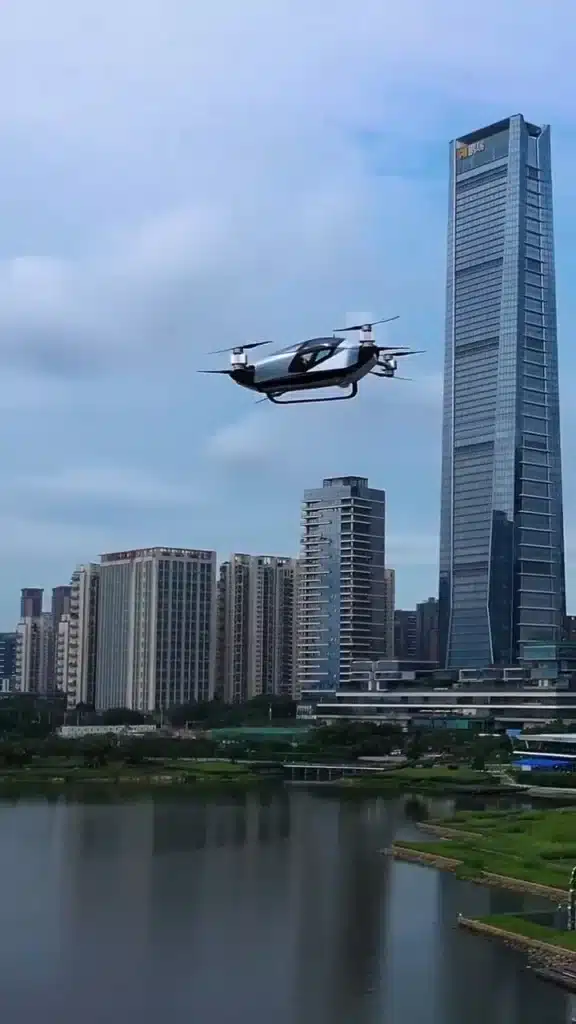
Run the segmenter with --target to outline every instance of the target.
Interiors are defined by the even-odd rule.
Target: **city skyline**
[[[14,618],[13,596],[25,581],[47,588],[66,580],[72,565],[97,559],[100,552],[161,543],[218,550],[298,554],[297,502],[303,490],[325,476],[353,473],[367,477],[388,494],[388,563],[397,570],[397,604],[408,607],[437,589],[437,566],[448,139],[523,109],[535,123],[552,124],[563,430],[569,436],[575,425],[570,392],[576,361],[569,339],[576,308],[571,269],[576,238],[576,210],[572,201],[576,124],[566,84],[575,11],[560,1],[563,32],[539,8],[523,5],[511,48],[510,11],[489,1],[471,34],[469,12],[439,0],[430,23],[422,5],[396,11],[367,0],[363,18],[340,2],[305,10],[298,0],[276,12],[261,4],[219,12],[174,0],[169,26],[157,0],[142,13],[128,0],[99,39],[66,0],[54,0],[48,16],[39,0],[25,0],[4,10],[0,82],[12,101],[0,117],[4,159],[0,256],[0,405],[12,439],[3,449],[0,525],[0,625],[9,628]],[[356,314],[401,315],[378,339],[426,351],[410,361],[409,381],[369,381],[356,403],[281,410],[253,405],[249,397],[220,379],[199,377],[209,351],[253,338],[270,338],[282,345],[342,326]],[[568,459],[564,469],[569,595],[574,594],[576,471]],[[71,52],[76,56],[74,90],[61,72]],[[362,53],[351,75],[342,75],[343,55]],[[218,74],[209,56],[217,52],[226,60]]]
[[[533,641],[556,643],[561,639],[566,611],[556,304],[550,128],[537,126],[516,115],[459,137],[450,145],[450,202],[448,243],[439,592],[440,602],[440,662],[448,668],[515,664],[522,643]]]

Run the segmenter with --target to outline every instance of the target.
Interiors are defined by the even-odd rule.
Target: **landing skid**
[[[288,404],[307,404],[323,402],[329,402],[347,400],[354,398],[358,392],[358,382],[352,382],[350,391],[346,394],[341,396],[335,396],[326,398],[294,399],[289,399],[285,400],[278,397],[279,393],[274,396],[270,393],[265,396],[269,401],[275,404],[283,405]]]

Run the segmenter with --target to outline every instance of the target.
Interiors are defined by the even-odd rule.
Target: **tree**
[[[116,750],[116,746],[108,740],[96,739],[83,741],[80,750],[87,766],[92,767],[102,767],[110,762]]]
[[[125,708],[116,708],[105,711],[102,715],[102,724],[109,725],[119,725],[142,724],[145,720],[145,716],[138,711]]]
[[[17,743],[11,742],[2,742],[0,745],[0,762],[8,767],[18,767],[23,765],[28,762],[31,758],[29,751],[23,746]]]

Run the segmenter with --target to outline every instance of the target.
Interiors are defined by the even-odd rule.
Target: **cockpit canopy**
[[[316,338],[310,339],[300,345],[289,367],[289,372],[294,373],[305,372],[330,358],[338,348],[344,339],[332,336],[327,338]]]

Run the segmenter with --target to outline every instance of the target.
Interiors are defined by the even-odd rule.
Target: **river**
[[[389,859],[380,852],[396,837],[418,836],[418,827],[406,814],[405,799],[341,799],[334,795],[287,788],[264,793],[194,797],[164,793],[121,800],[94,796],[84,801],[59,798],[0,801],[0,1002],[2,1024],[133,1024],[487,1024],[567,1024],[571,1019],[571,997],[526,972],[522,955],[456,929],[455,917],[519,909],[525,897],[458,881],[451,875]]]

